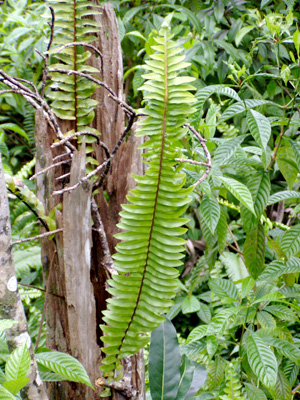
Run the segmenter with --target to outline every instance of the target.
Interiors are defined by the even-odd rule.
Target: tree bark
[[[9,208],[3,169],[0,154],[0,268],[1,272],[0,277],[0,318],[20,321],[10,329],[6,330],[6,337],[9,348],[12,351],[21,345],[26,342],[28,347],[31,358],[31,362],[29,371],[27,375],[30,379],[29,383],[21,390],[22,399],[35,400],[47,400],[48,398],[37,368],[32,343],[28,331],[24,310],[18,289],[17,279],[14,266],[11,241],[11,232]]]
[[[63,165],[37,177],[37,194],[44,205],[47,213],[61,201],[62,211],[56,210],[57,227],[65,230],[55,236],[56,245],[47,239],[42,240],[42,256],[45,279],[48,291],[64,296],[65,300],[52,296],[48,296],[46,317],[47,321],[47,345],[52,349],[66,352],[78,358],[86,368],[93,384],[100,376],[99,367],[101,356],[100,348],[102,344],[100,338],[102,334],[99,327],[102,322],[102,312],[106,307],[106,282],[109,276],[106,264],[107,249],[97,229],[92,229],[90,225],[90,184],[84,187],[79,187],[74,191],[54,198],[52,194],[54,190],[61,189],[66,182],[55,179],[69,171],[69,166]],[[130,173],[142,173],[143,165],[138,153],[137,146],[140,142],[132,135],[121,146],[113,160],[112,165],[104,186],[95,197],[104,228],[110,253],[114,252],[116,240],[113,236],[117,231],[116,225],[118,221],[122,203],[126,202],[126,193],[135,185]],[[98,35],[96,45],[103,55],[103,72],[102,79],[112,88],[119,98],[123,98],[123,73],[122,56],[117,22],[112,4],[102,3],[102,14],[94,18],[101,23],[101,31]],[[125,128],[124,114],[119,105],[109,98],[104,88],[98,88],[94,97],[99,103],[95,112],[96,116],[91,126],[102,133],[101,140],[112,151]],[[51,150],[51,145],[55,140],[54,134],[45,122],[40,111],[36,117],[37,172],[53,164],[53,158],[64,152],[60,147]],[[50,400],[99,400],[99,390],[94,392],[75,383],[56,383],[49,385]],[[144,400],[144,376],[143,355],[142,351],[137,355],[130,357],[124,361],[124,376],[126,381],[136,391],[138,400]],[[71,184],[77,182],[84,170],[80,156],[75,154],[72,163]],[[95,145],[94,156],[100,164],[106,158],[101,146]],[[63,133],[72,129],[72,122],[64,121],[60,123]],[[100,59],[93,56],[88,62],[101,70]],[[127,399],[121,393],[113,390],[112,400]]]

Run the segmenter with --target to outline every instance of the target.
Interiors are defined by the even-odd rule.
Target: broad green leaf
[[[271,186],[269,174],[263,171],[255,174],[250,177],[247,182],[247,186],[252,196],[254,204],[254,209],[256,217],[243,205],[241,207],[241,216],[243,223],[243,228],[247,233],[253,230],[257,224],[266,207],[270,192]]]
[[[279,168],[287,183],[290,190],[292,190],[293,185],[297,179],[298,169],[295,163],[295,160],[294,155],[292,149],[290,145],[289,146],[285,145],[280,147],[277,152],[276,160]]]
[[[286,199],[293,199],[300,198],[300,193],[296,191],[280,191],[282,192],[278,192],[270,196],[267,205],[271,205]]]
[[[252,135],[259,146],[264,150],[266,150],[267,145],[271,135],[271,125],[269,121],[265,116],[258,112],[254,110],[249,110],[247,113],[247,120],[251,135]]]
[[[0,384],[0,400],[16,400],[16,397],[10,392],[6,389]]]
[[[218,147],[213,158],[213,165],[216,166],[221,166],[221,165],[226,163],[226,161],[230,159],[236,151],[245,138],[245,135],[241,135],[243,136],[238,136],[232,139],[218,139]]]
[[[263,391],[250,383],[244,382],[244,383],[249,400],[267,400],[267,398]]]
[[[222,337],[227,329],[231,321],[231,317],[241,311],[241,307],[234,307],[227,309],[223,309],[214,316],[211,321],[207,328],[207,333],[206,331],[207,336],[213,335],[214,336],[218,338]]]
[[[267,312],[263,311],[259,311],[257,314],[257,320],[263,329],[264,328],[276,328],[276,322],[272,315]]]
[[[270,345],[274,347],[278,350],[280,354],[294,362],[298,365],[300,365],[300,349],[295,345],[285,340],[283,340],[279,338],[269,338],[264,341],[266,341],[268,345]]]
[[[276,303],[276,304],[264,307],[264,310],[267,311],[272,314],[279,319],[285,321],[293,322],[297,322],[298,320],[297,316],[295,314],[290,308],[285,306],[281,304]]]
[[[248,276],[249,276],[249,273],[240,255],[225,251],[220,257],[221,262],[225,265],[226,270],[229,277],[233,282],[242,280],[243,279]],[[238,289],[240,286],[238,283],[237,285]]]
[[[296,255],[300,250],[300,224],[295,226],[294,226],[283,235],[280,242],[280,246],[287,256],[288,257],[290,257]]]
[[[5,373],[7,380],[15,380],[19,378],[25,377],[30,367],[31,358],[28,349],[26,342],[13,351],[7,360],[5,367]]]
[[[199,365],[198,363],[194,362],[193,361],[194,368],[195,368],[192,382],[190,388],[190,389],[186,397],[186,399],[188,399],[196,393],[204,384],[207,378],[208,372],[204,366],[205,365]]]
[[[253,25],[249,25],[241,28],[237,33],[235,39],[235,43],[237,47],[239,46],[241,42],[245,35],[246,35],[257,26]]]
[[[17,321],[16,321],[8,319],[3,319],[1,320],[0,321],[0,332],[5,331],[3,330],[9,329],[15,324],[19,322]]]
[[[290,140],[289,142],[292,148],[296,164],[297,166],[299,172],[300,170],[300,143]]]
[[[207,351],[210,361],[214,356],[218,348],[219,340],[214,336],[208,336],[207,339],[206,343]]]
[[[225,8],[223,1],[216,1],[214,5],[214,15],[218,23],[219,22],[220,22],[223,17]]]
[[[205,195],[201,202],[200,207],[200,212],[202,216],[203,219],[210,230],[213,235],[214,233],[220,217],[220,206],[218,202],[217,202],[215,198],[211,198]]]
[[[190,343],[199,340],[206,335],[207,329],[207,325],[200,325],[192,330],[189,335],[186,341],[186,343]]]
[[[293,39],[295,47],[297,52],[298,57],[299,59],[299,55],[300,41],[300,33],[298,29],[296,29],[293,35]]]
[[[180,370],[180,382],[179,384],[177,396],[175,400],[181,400],[186,398],[187,394],[188,393],[191,386],[195,369],[195,367],[192,362],[186,355],[183,355],[183,361]]]
[[[242,298],[246,297],[253,288],[254,288],[255,284],[255,281],[250,275],[242,280],[242,284],[240,292]]]
[[[29,140],[27,133],[21,128],[16,124],[12,123],[3,123],[5,124],[0,124],[0,130],[4,129],[13,131],[14,132],[25,138],[27,140]]]
[[[38,353],[36,354],[36,358],[37,362],[49,370],[52,371],[65,378],[66,380],[76,382],[83,383],[92,388],[93,387],[87,373],[85,369],[80,362],[69,354],[54,351],[52,352]]]
[[[262,270],[265,260],[265,241],[264,228],[261,223],[257,223],[256,227],[254,227],[248,234],[247,232],[246,238],[243,249],[243,253],[245,261],[246,266],[254,279],[257,279]]]
[[[200,307],[200,303],[198,299],[194,296],[192,295],[188,296],[187,296],[182,304],[182,313],[184,314],[191,313],[199,311]]]
[[[266,345],[262,339],[253,333],[248,339],[247,356],[249,364],[251,368],[254,373],[263,384],[269,389],[274,390],[277,378],[277,369],[278,371],[277,361],[275,356],[271,349]]]
[[[26,386],[30,379],[27,377],[21,377],[14,380],[7,380],[7,381],[3,383],[3,387],[4,387],[8,390],[13,394],[16,395],[22,388]]]
[[[256,108],[254,107],[265,105],[267,104],[271,104],[276,105],[270,101],[264,100],[248,99],[250,100],[245,100],[242,102],[237,102],[227,108],[224,112],[219,120],[219,123],[223,122],[249,109]]]
[[[269,293],[263,296],[251,303],[253,305],[259,303],[263,304],[264,303],[274,301],[278,301],[284,298],[284,296],[282,293],[278,292],[271,292],[273,293]]]
[[[210,309],[208,305],[202,302],[200,302],[200,308],[197,314],[200,319],[207,324],[209,324],[211,320],[211,313]]]
[[[170,321],[167,320],[152,332],[149,353],[149,375],[150,389],[152,400],[172,400],[176,399],[177,394],[180,381],[180,367],[181,359],[176,330]]]
[[[291,392],[292,388],[289,381],[283,372],[279,368],[278,372],[275,390],[275,397],[281,400],[290,400],[291,398]]]
[[[216,231],[218,239],[219,251],[221,252],[225,249],[226,245],[227,225],[227,211],[225,206],[220,206],[220,216],[216,229]]]
[[[238,300],[238,291],[236,287],[232,282],[232,281],[225,279],[215,278],[217,279],[211,279],[209,282],[209,286],[213,293],[219,297],[221,299],[231,300],[232,302]]]
[[[219,177],[218,175],[218,179],[221,180],[224,185],[239,201],[255,215],[253,200],[251,194],[249,190],[245,185],[238,181],[234,179],[226,177]]]

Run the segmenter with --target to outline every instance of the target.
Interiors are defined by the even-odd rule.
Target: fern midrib
[[[78,130],[77,117],[77,76],[78,75],[74,74],[74,104],[75,112],[74,110],[75,116],[75,132],[79,131]],[[73,32],[73,42],[75,43],[77,39],[76,22],[76,0],[73,0],[74,13],[74,17],[73,26],[74,27]],[[73,46],[74,50],[74,63],[73,67],[74,71],[77,71],[77,46]]]
[[[164,46],[165,50],[164,59],[165,88],[164,109],[162,125],[162,139],[160,157],[159,165],[158,176],[157,188],[154,201],[154,205],[153,218],[152,218],[150,230],[144,269],[138,294],[136,304],[134,309],[130,320],[122,338],[121,343],[118,349],[118,353],[116,356],[116,362],[118,359],[118,354],[119,354],[127,334],[132,324],[138,308],[144,284],[148,263],[153,232],[154,224],[156,216],[157,206],[158,197],[160,188],[161,174],[163,159],[165,143],[166,129],[166,121],[168,102],[168,70],[167,47],[167,38],[165,33],[164,40]]]

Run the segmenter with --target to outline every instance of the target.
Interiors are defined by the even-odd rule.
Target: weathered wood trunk
[[[10,329],[6,330],[6,338],[11,352],[21,345],[26,342],[29,348],[31,359],[31,363],[29,371],[27,375],[30,379],[29,383],[22,389],[21,394],[23,399],[34,400],[47,400],[48,398],[37,368],[32,343],[28,331],[24,310],[18,289],[17,280],[14,267],[11,240],[11,232],[9,208],[5,182],[0,154],[0,319],[11,319],[19,322]]]
[[[62,188],[65,182],[56,178],[70,170],[68,165],[63,165],[40,175],[37,180],[37,194],[48,212],[61,201],[62,205],[61,211],[56,210],[56,219],[58,227],[64,229],[63,233],[55,235],[56,246],[47,239],[42,239],[42,259],[47,290],[62,295],[64,299],[49,295],[47,299],[47,343],[50,348],[66,352],[78,358],[86,368],[93,384],[100,375],[99,368],[101,357],[101,332],[99,326],[102,322],[102,314],[108,294],[105,289],[109,275],[104,264],[104,250],[98,232],[92,229],[90,223],[90,185],[84,186],[62,196],[52,196],[53,191]],[[104,186],[96,196],[96,200],[105,230],[110,250],[113,254],[116,240],[113,236],[117,231],[116,225],[119,220],[118,214],[129,188],[134,185],[131,173],[142,173],[143,165],[138,155],[136,139],[131,135],[121,147],[113,160],[111,169]],[[103,9],[102,14],[94,17],[101,23],[102,28],[95,43],[103,55],[103,79],[121,99],[123,91],[123,73],[122,58],[117,21],[112,5],[108,3],[102,3]],[[112,151],[125,127],[123,110],[109,97],[103,88],[99,88],[94,96],[99,102],[92,126],[102,133],[101,139],[108,147]],[[61,148],[49,148],[55,139],[53,131],[47,126],[40,111],[36,117],[37,171],[53,164],[53,158],[64,152]],[[49,384],[49,395],[52,400],[91,400],[100,399],[98,388],[94,393],[89,388],[73,383]],[[126,379],[137,391],[139,400],[144,400],[144,376],[143,355],[142,350],[138,355],[128,358],[124,365]],[[72,164],[71,181],[75,183],[84,172],[83,155],[75,154]],[[104,158],[103,149],[95,144],[95,158],[101,163]],[[72,123],[63,121],[61,125],[63,133],[72,129]],[[113,392],[112,400],[121,400],[126,398],[121,393]],[[100,58],[91,57],[91,64],[100,68]],[[108,202],[103,195],[104,190],[109,198]]]

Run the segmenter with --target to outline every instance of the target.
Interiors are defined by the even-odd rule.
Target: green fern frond
[[[47,95],[52,100],[52,109],[59,118],[69,120],[75,120],[75,130],[80,131],[85,130],[87,125],[94,119],[94,109],[99,102],[90,98],[97,86],[86,79],[75,75],[68,75],[55,72],[51,74],[52,81],[51,92]],[[89,43],[96,40],[95,33],[99,31],[100,24],[88,18],[93,15],[97,15],[101,14],[90,7],[97,7],[94,3],[84,0],[47,0],[53,6],[55,13],[55,33],[53,44],[57,46],[61,46],[69,43],[80,42]],[[57,53],[57,48],[49,53],[55,53],[55,57],[59,62],[56,64],[51,64],[52,68],[77,71],[91,74],[95,73],[99,73],[99,70],[86,64],[91,55],[90,51],[86,51],[80,46],[72,46],[63,48]]]
[[[187,91],[195,89],[188,84],[193,78],[185,76],[178,76],[178,71],[189,64],[183,62],[185,56],[179,55],[182,51],[172,39],[172,35],[168,33],[166,29],[162,29],[159,36],[155,40],[157,44],[153,48],[155,52],[146,63],[150,72],[143,76],[147,80],[142,88],[145,93],[146,108],[142,112],[149,117],[139,123],[137,136],[149,136],[150,138],[143,147],[149,149],[145,155],[148,168],[144,176],[135,176],[137,186],[128,197],[130,204],[123,205],[119,227],[125,231],[115,236],[123,241],[117,245],[117,254],[114,255],[115,265],[120,275],[114,275],[108,290],[114,297],[108,300],[108,310],[104,312],[104,320],[108,326],[102,326],[103,332],[108,335],[101,338],[107,346],[102,349],[108,356],[103,360],[102,371],[109,376],[119,365],[121,359],[136,352],[148,342],[149,336],[144,334],[156,328],[164,319],[161,314],[167,312],[172,303],[171,299],[175,294],[178,272],[176,267],[180,266],[185,241],[180,236],[187,230],[180,227],[189,220],[180,217],[190,201],[189,194],[193,188],[184,189],[185,175],[176,170],[177,141],[185,135],[183,125],[194,110],[191,105],[195,102],[194,96]]]
[[[224,390],[225,394],[220,396],[220,399],[225,400],[245,400],[245,398],[243,397],[241,392],[242,386],[239,380],[236,375],[237,375],[233,364],[231,362],[228,366],[226,376],[226,386]]]

